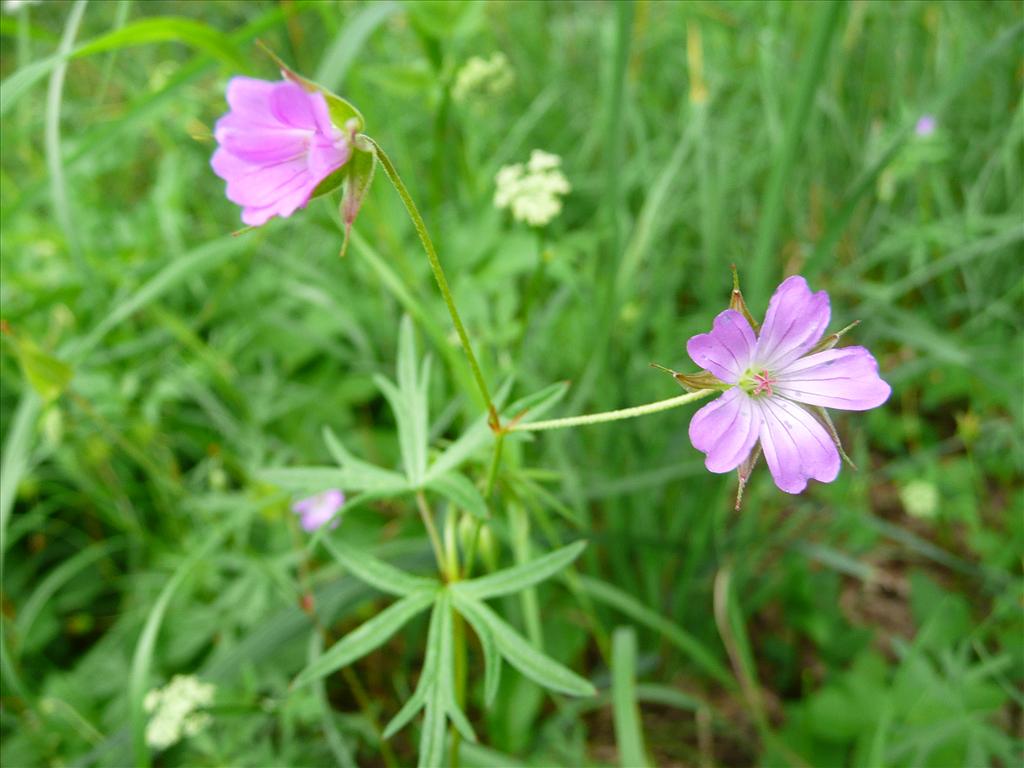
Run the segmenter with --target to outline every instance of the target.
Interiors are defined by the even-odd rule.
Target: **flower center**
[[[762,369],[758,372],[753,369],[749,369],[740,380],[739,385],[749,394],[755,396],[766,394],[773,397],[773,385],[777,383],[776,379],[767,369]]]

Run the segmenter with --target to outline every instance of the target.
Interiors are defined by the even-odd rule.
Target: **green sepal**
[[[687,392],[694,392],[709,389],[724,391],[729,389],[732,385],[722,381],[708,371],[701,371],[695,374],[684,374],[651,362],[652,367],[670,374]]]
[[[759,330],[760,325],[754,318],[750,312],[741,293],[738,272],[734,264],[730,266],[733,278],[733,288],[730,299],[729,308],[736,311],[740,312],[748,322],[755,333]]]
[[[843,447],[837,431],[826,409],[820,406],[811,406],[810,411],[815,418],[819,421],[829,434],[833,441],[843,461],[855,471],[858,470],[856,466],[846,453]]]
[[[856,326],[860,324],[860,320],[856,320],[840,330],[826,336],[806,354],[810,355],[829,350],[836,346],[840,338]]]
[[[377,163],[377,157],[374,145],[366,142],[352,141],[352,156],[343,168],[347,169],[347,174],[342,180],[345,186],[340,212],[344,227],[344,236],[341,252],[342,257],[346,253],[352,226],[372,183]],[[365,144],[366,150],[360,147]]]

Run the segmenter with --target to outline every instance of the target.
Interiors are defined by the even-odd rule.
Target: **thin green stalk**
[[[491,461],[489,465],[484,492],[484,499],[489,502],[494,489],[497,473],[500,463],[504,439],[504,432],[500,431],[495,435],[494,449]]]
[[[444,271],[437,254],[424,221],[405,185],[388,156],[376,141],[365,137],[372,143],[385,174],[400,196],[420,239],[433,273],[470,365],[475,381],[487,407],[490,427],[497,431],[500,425],[498,413],[494,405],[484,378],[458,311]]]
[[[417,506],[426,529],[432,546],[439,571],[443,576],[447,575],[446,562],[440,537],[433,520],[432,515],[422,491],[417,491],[416,496]]]
[[[705,389],[644,405],[617,410],[557,419],[510,425],[503,430],[509,432],[532,432],[574,427],[626,419],[668,410],[702,399],[716,393],[714,389]]]

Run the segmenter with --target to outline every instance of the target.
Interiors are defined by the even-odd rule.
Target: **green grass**
[[[830,3],[297,3],[49,3],[0,18],[0,183],[2,649],[0,715],[4,766],[411,765],[422,743],[465,766],[508,765],[1013,765],[1021,755],[1024,412],[1024,110],[1021,103],[1022,10],[1019,2]],[[633,420],[506,438],[496,467],[475,384],[402,201],[380,172],[358,217],[346,258],[335,197],[247,234],[208,162],[229,76],[276,77],[258,38],[298,71],[353,101],[404,179],[429,228],[491,393],[506,403],[543,391],[545,419],[631,406],[679,395],[678,386],[650,362],[690,372],[684,344],[727,305],[735,263],[756,317],[783,276],[798,273],[831,294],[834,329],[862,320],[847,340],[874,351],[894,395],[880,410],[832,416],[858,469],[795,497],[777,491],[762,463],[734,513],[735,477],[708,474],[686,434],[694,405]],[[379,735],[418,687],[430,612],[412,619],[383,646],[312,686],[289,687],[299,673],[391,603],[299,531],[288,508],[295,492],[318,490],[295,468],[346,465],[350,510],[331,537],[418,575],[436,571],[410,479],[401,492],[358,498],[351,459],[385,468],[405,483],[404,456],[426,468],[475,423],[478,433],[444,488],[423,486],[432,511],[489,509],[486,533],[474,550],[476,575],[529,562],[580,539],[588,548],[561,576],[487,603],[527,643],[515,656],[584,678],[598,696],[553,696],[507,663],[491,706],[484,686],[497,658],[455,614],[454,693],[437,684],[428,707],[458,700],[479,741],[421,739],[421,716],[383,743]],[[573,188],[561,217],[539,232],[493,208],[494,173],[537,148],[559,154]],[[212,727],[158,755],[145,746],[143,695],[178,674],[196,674],[218,686]],[[395,369],[403,315],[435,364],[409,430],[396,420],[375,380],[417,380],[415,350]],[[456,70],[471,56],[507,55],[516,76],[510,91],[458,104],[450,96]],[[438,515],[441,539],[465,538],[469,523]],[[939,122],[932,138],[917,137],[913,124],[927,112]],[[922,486],[937,499],[928,515],[910,514]]]

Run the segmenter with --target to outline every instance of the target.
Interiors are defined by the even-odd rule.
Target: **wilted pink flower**
[[[344,493],[338,489],[329,489],[321,493],[296,501],[292,506],[292,511],[299,516],[302,527],[308,532],[314,532],[327,523],[331,521],[331,529],[336,528],[340,522],[336,515],[345,503]]]
[[[686,348],[694,362],[730,386],[720,398],[698,410],[690,422],[689,435],[694,446],[706,454],[706,468],[719,474],[736,469],[749,458],[758,440],[776,485],[787,493],[800,493],[810,478],[829,483],[837,477],[841,457],[826,423],[807,407],[815,406],[862,411],[882,405],[890,395],[890,386],[879,377],[876,360],[864,347],[854,346],[815,352],[830,320],[830,306],[827,292],[812,293],[803,277],[795,276],[785,279],[772,296],[759,337],[741,312],[729,308],[715,318],[711,332],[691,337]]]
[[[933,134],[937,126],[937,122],[934,116],[929,114],[925,114],[918,119],[915,125],[915,132],[918,137],[927,137]]]
[[[227,182],[227,198],[243,207],[242,220],[247,225],[260,226],[273,216],[287,217],[306,205],[318,184],[349,160],[351,151],[349,139],[341,128],[332,124],[324,95],[318,92],[310,92],[292,81],[273,82],[237,76],[228,83],[226,98],[231,110],[217,121],[214,135],[219,146],[211,160],[212,169]]]

